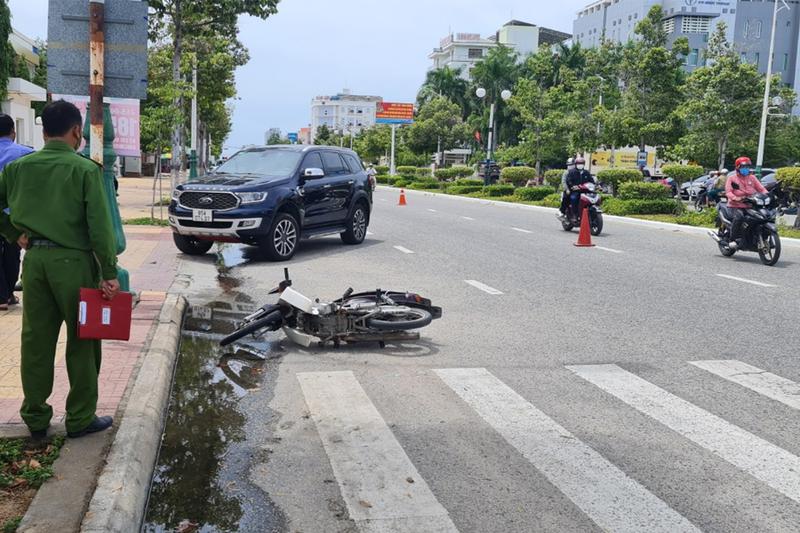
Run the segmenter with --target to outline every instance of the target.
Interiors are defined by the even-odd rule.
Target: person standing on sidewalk
[[[18,300],[14,295],[14,289],[18,280],[20,268],[20,249],[16,242],[7,241],[0,236],[0,311],[8,310],[9,305],[19,304]],[[16,143],[15,123],[12,117],[5,114],[0,114],[0,172],[9,163],[32,152],[31,148]]]
[[[71,389],[66,401],[66,425],[68,436],[74,438],[106,429],[112,425],[111,417],[97,417],[98,379],[101,360],[100,340],[82,340],[78,338],[79,288],[100,287],[108,300],[113,299],[119,291],[116,266],[116,248],[109,207],[105,198],[103,178],[99,165],[75,153],[81,143],[82,121],[80,112],[73,104],[60,100],[47,105],[41,115],[46,145],[42,150],[9,164],[0,175],[0,235],[26,249],[22,278],[24,302],[21,347],[21,373],[24,397],[20,412],[34,439],[44,439],[54,411],[47,401],[53,389],[55,352],[61,326],[66,322],[67,342],[65,359]],[[10,207],[10,215],[1,211]]]

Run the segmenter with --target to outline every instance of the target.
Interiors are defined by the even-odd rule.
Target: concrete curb
[[[667,229],[673,231],[678,231],[683,233],[699,235],[707,235],[709,228],[691,226],[626,217],[609,215],[605,214],[603,219],[616,221],[628,224],[661,229]],[[499,205],[512,208],[545,212],[556,213],[557,209],[547,207],[513,203],[481,198],[472,198],[468,197],[408,189],[404,189],[406,194],[420,195],[434,197],[441,197],[464,201],[482,203],[485,205]],[[794,248],[796,247],[800,248],[800,239],[793,238],[781,237],[781,243]],[[398,195],[400,189],[392,187],[383,186],[379,186],[380,189],[388,191],[398,191]]]
[[[165,300],[152,341],[146,352],[118,429],[81,528],[81,532],[123,532],[138,531],[141,525],[152,473],[157,457],[166,410],[169,400],[172,376],[177,357],[183,317],[187,302],[183,296],[169,294]]]

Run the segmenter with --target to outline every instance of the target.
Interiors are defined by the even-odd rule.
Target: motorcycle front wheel
[[[387,311],[368,319],[366,323],[368,327],[382,331],[398,331],[419,329],[426,326],[432,322],[432,315],[427,310],[416,308],[404,308],[402,313],[392,312]]]
[[[598,236],[602,233],[603,227],[603,218],[602,213],[594,213],[591,217],[590,231],[593,236]]]
[[[763,264],[767,266],[773,266],[778,262],[781,252],[781,244],[779,235],[775,232],[771,230],[765,229],[762,234],[765,246],[763,247],[759,247],[758,253]]]
[[[277,330],[283,322],[283,316],[281,312],[276,310],[263,317],[243,326],[224,338],[220,342],[220,346],[226,346],[252,333],[268,328],[272,331]]]

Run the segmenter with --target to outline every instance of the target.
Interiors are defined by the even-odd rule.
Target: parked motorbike
[[[417,294],[379,290],[356,293],[350,287],[339,300],[328,303],[312,300],[293,289],[288,269],[284,269],[284,279],[270,294],[279,294],[278,304],[267,304],[245,318],[235,331],[223,339],[219,344],[226,346],[250,334],[257,334],[263,331],[276,331],[281,328],[290,340],[302,346],[309,347],[316,341],[321,347],[330,341],[337,348],[343,341],[349,343],[370,341],[378,342],[382,348],[387,341],[419,340],[419,333],[414,331],[430,324],[433,319],[441,318],[443,309],[432,305],[430,300]]]
[[[733,219],[733,209],[729,208],[725,202],[718,205],[717,232],[709,231],[709,235],[716,241],[723,256],[731,257],[738,251],[757,252],[763,265],[774,266],[779,259],[781,251],[781,244],[776,224],[777,209],[769,194],[756,194],[743,201],[750,206],[745,210],[741,233],[742,245],[734,249],[722,243],[730,240],[730,229]]]
[[[565,231],[570,231],[575,227],[580,227],[581,219],[585,207],[589,209],[591,234],[597,236],[601,234],[603,227],[602,202],[602,198],[598,192],[596,184],[591,182],[587,182],[578,186],[580,192],[579,213],[572,213],[572,203],[568,204],[565,216],[559,218]]]
[[[784,188],[782,182],[778,180],[775,174],[769,174],[764,176],[761,180],[762,185],[767,189],[773,199],[774,204],[780,211],[785,212],[790,211],[795,200],[792,193]]]

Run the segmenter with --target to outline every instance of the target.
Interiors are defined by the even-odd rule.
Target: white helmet
[[[570,157],[571,158],[568,158],[566,162],[567,166],[570,166],[575,164],[574,158]]]

